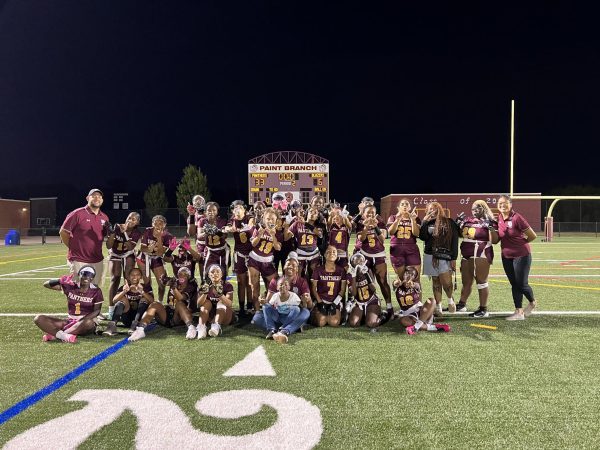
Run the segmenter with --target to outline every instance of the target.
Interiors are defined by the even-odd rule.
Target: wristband
[[[382,232],[379,227],[375,227],[374,230],[377,236],[381,235],[382,233]]]
[[[51,287],[59,286],[60,284],[60,280],[58,279],[52,279],[48,281],[48,285]]]
[[[342,298],[339,294],[333,301],[333,302],[336,306],[340,304],[342,300]]]

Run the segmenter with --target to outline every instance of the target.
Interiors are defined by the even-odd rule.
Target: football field
[[[186,342],[184,328],[156,328],[139,342],[125,343],[125,328],[118,337],[84,336],[74,345],[41,341],[42,332],[32,323],[34,313],[66,313],[65,295],[42,288],[43,281],[66,273],[65,247],[58,244],[0,248],[0,446],[11,448],[274,448],[541,448],[597,448],[600,436],[600,239],[589,237],[562,237],[552,243],[534,242],[531,281],[538,303],[538,312],[525,321],[509,322],[501,315],[514,311],[509,285],[502,269],[498,245],[490,279],[490,319],[472,319],[460,314],[437,320],[451,324],[452,332],[406,335],[397,321],[391,321],[374,333],[365,328],[307,328],[303,333],[292,335],[287,346],[264,340],[265,333],[246,322],[227,327],[221,337]],[[475,287],[467,308],[472,312],[478,305]],[[431,283],[425,277],[422,282],[425,297],[431,294]],[[483,324],[497,329],[472,327]]]

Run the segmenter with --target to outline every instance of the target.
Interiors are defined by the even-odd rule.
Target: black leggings
[[[523,294],[531,303],[535,300],[532,288],[528,285],[528,277],[532,260],[531,254],[528,255],[511,259],[502,257],[503,268],[507,276],[512,287],[512,294],[515,308],[522,308]]]

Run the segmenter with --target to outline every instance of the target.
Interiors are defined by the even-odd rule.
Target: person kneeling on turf
[[[386,311],[382,312],[381,309],[379,299],[376,294],[376,287],[374,283],[374,277],[372,272],[367,265],[365,257],[362,253],[356,253],[351,257],[349,273],[351,277],[351,293],[354,299],[349,299],[346,303],[346,310],[349,315],[347,324],[351,327],[359,327],[364,317],[366,326],[373,329],[387,322],[391,317],[393,313]]]
[[[287,343],[289,335],[294,331],[293,326],[301,312],[300,306],[301,300],[296,293],[290,291],[290,284],[286,277],[281,277],[277,283],[278,292],[272,295],[269,301],[262,308],[268,332],[266,339],[273,339],[280,343]],[[279,332],[277,330],[279,324]]]
[[[153,292],[151,284],[143,284],[142,279],[142,271],[138,268],[134,268],[130,270],[129,279],[123,286],[119,287],[113,301],[114,306],[112,316],[112,320],[108,322],[106,329],[102,334],[108,336],[113,336],[117,334],[117,322],[121,321],[125,327],[130,327],[129,333],[132,334],[135,330],[140,320],[150,304],[154,302]]]
[[[401,308],[399,312],[400,322],[406,329],[406,333],[410,335],[415,334],[418,330],[448,332],[452,329],[446,324],[433,324],[433,314],[436,306],[435,300],[430,298],[424,303],[421,302],[421,288],[419,283],[415,281],[418,275],[417,269],[409,265],[404,272],[402,281],[396,279],[393,284],[396,296]]]
[[[162,277],[163,284],[169,288],[166,305],[156,301],[150,305],[136,329],[129,338],[130,341],[136,341],[145,337],[145,328],[156,318],[157,322],[166,327],[172,327],[180,325],[184,323],[188,328],[186,335],[186,339],[194,339],[196,336],[196,329],[192,323],[193,319],[192,315],[196,300],[198,289],[195,278],[191,278],[191,271],[186,267],[182,267],[177,274],[177,278]]]
[[[199,318],[199,323],[197,329],[197,339],[205,339],[207,335],[207,324],[211,324],[208,334],[212,337],[217,337],[222,331],[221,326],[227,326],[232,322],[233,316],[232,303],[233,305],[233,288],[232,284],[223,280],[223,271],[219,265],[213,263],[208,270],[208,282],[202,285],[200,291],[197,302],[200,313]]]
[[[96,273],[92,266],[84,266],[79,271],[79,284],[75,283],[72,279],[72,275],[46,281],[44,287],[55,290],[61,290],[67,298],[68,306],[68,319],[62,319],[38,314],[34,319],[34,323],[44,332],[43,341],[51,341],[58,339],[64,342],[75,343],[78,335],[83,335],[93,333],[97,325],[95,319],[100,313],[103,300],[102,290],[91,283]]]

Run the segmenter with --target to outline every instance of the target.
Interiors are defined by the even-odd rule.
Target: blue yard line
[[[124,339],[100,353],[65,375],[33,394],[17,403],[0,414],[0,425],[1,425],[62,387],[84,373],[122,348],[128,343],[127,338]]]

